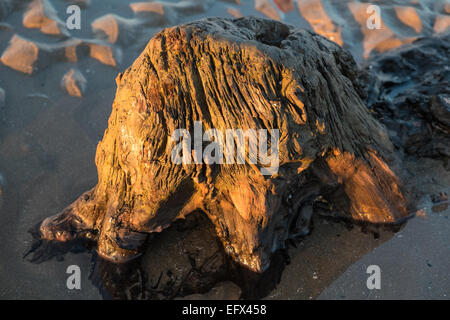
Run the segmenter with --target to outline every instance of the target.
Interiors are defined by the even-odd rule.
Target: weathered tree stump
[[[316,34],[274,21],[255,18],[225,19],[211,18],[163,30],[153,38],[133,65],[117,77],[118,88],[107,130],[97,149],[98,184],[58,215],[48,218],[40,225],[42,239],[64,241],[86,238],[97,240],[97,253],[111,261],[124,262],[138,255],[147,234],[161,231],[174,221],[198,209],[205,212],[214,225],[227,253],[234,259],[253,271],[261,272],[269,266],[271,253],[283,246],[288,238],[307,234],[313,206],[317,203],[326,204],[330,213],[358,221],[385,224],[395,223],[407,216],[410,208],[399,179],[395,172],[395,153],[385,130],[370,114],[361,99],[362,92],[357,82],[357,67],[351,55],[334,43]],[[189,164],[175,164],[171,156],[177,142],[170,138],[176,129],[186,129],[194,136],[194,123],[201,120],[204,130],[214,128],[224,133],[226,129],[279,129],[279,169],[271,175],[261,175],[262,159],[255,163],[248,155],[243,164],[207,164],[203,161]],[[193,160],[199,154],[192,152]]]

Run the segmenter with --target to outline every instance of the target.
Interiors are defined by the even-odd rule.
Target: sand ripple
[[[25,13],[23,19],[23,25],[27,28],[35,28],[40,29],[42,33],[46,34],[55,35],[68,35],[68,32],[66,28],[64,23],[58,18],[56,11],[48,0],[33,0],[30,4],[27,11]]]

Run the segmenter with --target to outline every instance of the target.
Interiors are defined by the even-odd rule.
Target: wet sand
[[[0,299],[100,299],[100,293],[88,278],[91,267],[91,253],[70,254],[35,265],[22,258],[32,240],[27,230],[44,218],[60,212],[83,192],[95,185],[97,178],[94,160],[96,147],[106,127],[115,91],[115,76],[131,64],[151,37],[164,27],[208,16],[253,15],[278,19],[297,26],[313,30],[348,48],[359,62],[373,54],[391,49],[421,36],[428,36],[448,28],[450,7],[447,1],[378,1],[382,9],[382,29],[369,32],[364,28],[366,3],[356,1],[261,1],[185,1],[183,6],[176,1],[166,1],[164,6],[130,7],[130,1],[121,0],[93,1],[82,9],[81,30],[66,31],[52,14],[34,24],[30,17],[25,24],[24,14],[39,16],[39,0],[31,7],[0,6],[0,54],[4,55],[10,47],[9,42],[15,34],[25,39],[30,48],[37,48],[37,57],[20,47],[0,64],[0,88],[4,89],[5,103],[0,105]],[[286,267],[281,283],[268,297],[273,299],[356,298],[431,298],[448,299],[450,284],[448,277],[449,264],[448,237],[450,229],[448,208],[438,214],[432,213],[425,198],[422,206],[428,211],[426,219],[417,218],[396,235],[384,231],[377,240],[370,234],[364,234],[358,227],[348,230],[345,226],[318,219],[312,234],[295,248],[290,248],[291,264]],[[61,87],[61,79],[74,67],[87,79],[82,98],[69,95],[67,89]],[[425,167],[429,179],[438,179],[435,183],[417,182],[425,193],[449,192],[448,171],[442,168],[430,173]],[[369,293],[365,285],[367,264],[380,264],[385,282],[381,291]],[[65,269],[72,264],[80,265],[82,273],[82,290],[67,290]],[[59,20],[65,21],[67,2],[60,0],[50,1]],[[16,54],[31,56],[28,64],[18,67]],[[76,41],[56,50],[54,44],[68,40]],[[438,163],[429,165],[439,169]]]

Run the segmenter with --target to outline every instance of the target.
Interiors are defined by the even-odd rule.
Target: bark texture
[[[410,209],[396,171],[394,149],[385,130],[372,116],[362,101],[362,91],[357,81],[357,67],[351,55],[334,43],[316,34],[271,20],[252,18],[227,19],[211,18],[163,30],[153,38],[133,65],[117,77],[117,91],[107,130],[97,149],[98,184],[58,215],[46,219],[39,228],[43,239],[64,241],[86,238],[97,240],[97,253],[111,261],[122,262],[138,255],[148,233],[161,231],[174,221],[198,209],[204,211],[212,222],[226,252],[238,262],[259,273],[268,267],[272,253],[283,246],[287,238],[307,235],[312,210],[319,207],[334,215],[372,223],[396,223],[408,215]],[[278,173],[268,176],[261,175],[261,164],[252,164],[247,156],[244,164],[173,164],[170,154],[177,142],[170,139],[174,130],[187,128],[192,134],[195,121],[201,121],[205,130],[213,128],[223,132],[227,129],[280,129],[279,151],[280,165]]]
[[[374,114],[388,129],[392,140],[395,146],[404,151],[407,156],[441,158],[447,163],[450,156],[450,46],[450,31],[442,34],[427,38],[422,38],[408,45],[381,55],[376,56],[367,62],[365,67],[366,75],[367,105],[373,110]]]

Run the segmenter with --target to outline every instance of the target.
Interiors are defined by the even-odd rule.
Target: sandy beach
[[[115,77],[132,64],[150,39],[163,28],[203,18],[216,16],[234,18],[250,15],[269,18],[314,31],[350,51],[358,64],[362,65],[372,57],[395,49],[421,38],[444,33],[450,29],[450,2],[446,0],[381,0],[377,1],[327,0],[173,0],[161,1],[97,0],[0,0],[0,299],[99,299],[103,297],[97,286],[89,279],[93,262],[90,252],[71,253],[37,264],[31,263],[22,257],[33,242],[28,230],[46,217],[58,213],[97,182],[97,172],[94,161],[97,146],[107,126],[116,89]],[[383,232],[376,238],[370,233],[363,233],[360,227],[349,228],[343,223],[337,223],[314,217],[314,231],[295,247],[289,249],[291,262],[285,269],[279,284],[266,298],[273,299],[450,299],[450,246],[450,228],[448,203],[437,210],[430,196],[441,193],[450,194],[450,173],[447,164],[434,158],[419,163],[412,161],[402,164],[417,177],[412,183],[420,190],[421,197],[417,216],[398,233]],[[366,267],[372,264],[380,265],[383,271],[382,290],[372,291],[366,288]],[[68,265],[79,265],[82,272],[82,290],[68,290],[66,284]],[[371,15],[367,10],[372,3],[381,8],[380,29],[368,30],[367,22]],[[80,29],[68,29],[67,19],[71,16],[66,10],[72,4],[81,8]]]

